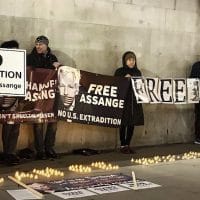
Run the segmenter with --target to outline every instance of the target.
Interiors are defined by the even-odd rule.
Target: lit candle
[[[4,178],[0,178],[0,183],[3,183],[4,182]]]

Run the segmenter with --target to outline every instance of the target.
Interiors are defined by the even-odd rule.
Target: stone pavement
[[[175,144],[173,145],[169,145],[149,147],[140,147],[136,148],[136,153],[132,155],[127,155],[121,154],[118,150],[111,152],[103,152],[97,155],[92,156],[72,155],[62,155],[60,159],[56,160],[36,161],[34,160],[24,161],[21,165],[12,167],[7,167],[1,164],[0,167],[0,177],[5,177],[5,182],[0,188],[0,199],[4,200],[12,199],[5,190],[10,189],[18,189],[17,185],[6,178],[9,175],[13,175],[15,171],[28,171],[34,168],[39,168],[50,167],[62,169],[65,173],[65,177],[68,178],[84,176],[67,170],[67,166],[74,164],[89,164],[94,161],[104,161],[119,165],[120,167],[118,171],[127,175],[130,175],[133,170],[138,178],[158,184],[163,186],[162,187],[142,190],[137,191],[131,190],[121,192],[99,195],[81,198],[83,200],[98,200],[103,199],[116,200],[121,199],[132,200],[144,200],[148,199],[157,200],[166,200],[170,199],[183,200],[189,199],[190,200],[198,200],[200,197],[200,159],[186,160],[181,160],[170,163],[164,163],[148,166],[134,165],[129,161],[133,158],[152,157],[156,155],[180,154],[191,151],[196,151],[200,152],[200,145],[186,144]],[[88,175],[99,175],[116,173],[116,171],[108,172],[101,170],[96,170]],[[59,199],[59,198],[49,194],[45,195],[45,199]]]

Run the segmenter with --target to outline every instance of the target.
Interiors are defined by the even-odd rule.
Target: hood
[[[125,58],[127,54],[132,54],[135,58],[135,66],[137,69],[137,61],[135,53],[131,51],[128,51],[124,53],[122,57],[122,63],[123,67],[128,67],[126,64]]]

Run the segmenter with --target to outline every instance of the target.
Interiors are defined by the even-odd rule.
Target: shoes
[[[46,153],[42,152],[37,152],[36,156],[36,160],[46,160],[47,158],[51,158],[56,159],[58,156],[54,150],[55,149],[49,149],[44,152]]]
[[[21,159],[30,159],[34,158],[34,151],[28,148],[24,148],[24,149],[19,150],[18,155]]]
[[[95,155],[100,153],[100,151],[92,149],[87,148],[83,148],[81,149],[77,149],[73,150],[74,155],[75,154],[79,154],[81,155],[88,156]]]
[[[20,159],[14,154],[8,154],[6,155],[5,156],[5,163],[9,166],[15,165],[19,165],[20,163]]]
[[[200,144],[200,139],[197,138],[194,142],[194,144]]]
[[[36,156],[36,160],[46,160],[47,159],[45,153],[43,152],[37,152]]]
[[[136,152],[128,146],[128,145],[124,146],[121,146],[120,148],[120,152],[124,154],[132,154]]]
[[[51,158],[55,159],[59,157],[58,156],[56,152],[55,153],[54,149],[50,149],[45,151],[47,158]]]
[[[120,152],[124,154],[130,154],[128,146],[121,146],[120,148]]]
[[[5,155],[2,151],[0,154],[0,163],[4,163],[6,155],[5,157]]]

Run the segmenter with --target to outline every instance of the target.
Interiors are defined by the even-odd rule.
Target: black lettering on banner
[[[8,78],[17,79],[21,79],[22,77],[22,73],[21,72],[13,71],[6,71],[0,70],[0,78]]]
[[[164,103],[173,103],[172,88],[172,79],[160,79],[160,87],[159,85],[160,91],[159,89],[160,93],[160,98],[163,104]]]
[[[173,81],[174,85],[173,83],[173,89],[174,93],[173,95],[174,99],[174,103],[186,103],[186,80],[184,79],[174,79]]]
[[[137,103],[149,103],[149,98],[146,91],[146,86],[143,78],[139,77],[134,77],[130,80],[132,81],[132,85],[137,101]]]
[[[159,79],[157,78],[146,78],[146,85],[147,91],[149,98],[150,103],[159,103],[160,101],[158,95],[158,85]]]
[[[3,61],[3,59],[1,55],[0,56],[0,65],[2,65]]]
[[[62,194],[66,196],[71,196],[82,195],[84,193],[81,191],[77,191],[79,190],[75,191],[65,192]]]

